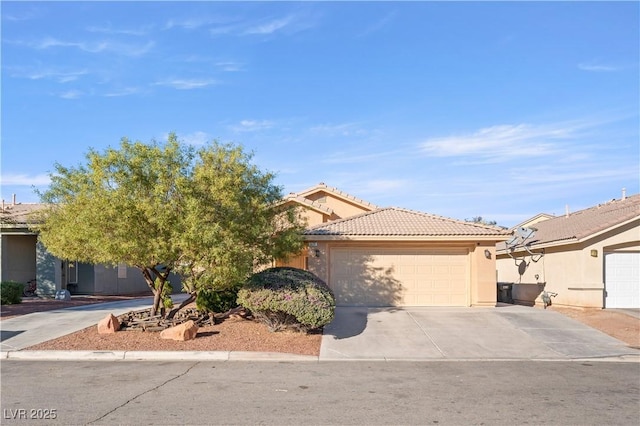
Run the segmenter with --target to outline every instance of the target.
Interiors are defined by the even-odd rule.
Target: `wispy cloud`
[[[69,100],[73,99],[77,99],[83,96],[84,93],[78,90],[71,90],[60,93],[58,96],[63,99],[69,99]]]
[[[269,120],[241,120],[238,124],[231,126],[231,130],[235,132],[252,132],[265,130],[274,126],[274,122]]]
[[[68,41],[62,40],[52,37],[47,37],[41,40],[33,42],[22,43],[36,49],[43,50],[53,48],[76,48],[82,51],[90,53],[100,53],[107,52],[134,57],[143,55],[152,49],[155,43],[150,41],[144,44],[137,44],[125,43],[107,40],[95,41],[91,42],[87,41]]]
[[[154,83],[154,85],[172,87],[179,90],[185,90],[200,89],[208,87],[219,83],[213,79],[168,79],[160,81]]]
[[[137,28],[115,28],[110,24],[104,26],[90,26],[86,28],[87,31],[95,33],[118,35],[144,36],[149,34],[152,28],[151,26],[145,26]]]
[[[213,138],[205,132],[201,131],[197,131],[187,134],[178,134],[179,139],[183,142],[188,144],[197,146],[204,145],[209,142]],[[168,138],[168,135],[164,138]]]
[[[244,31],[245,34],[271,34],[276,32],[290,25],[293,20],[293,16],[287,16],[282,18],[274,19],[248,27]]]
[[[244,69],[244,64],[240,62],[230,61],[221,61],[216,63],[215,62],[215,66],[223,71],[228,72],[234,72],[243,71]]]
[[[75,81],[79,78],[89,73],[86,69],[75,71],[61,71],[50,69],[43,69],[45,70],[40,70],[25,72],[20,73],[16,72],[11,75],[14,77],[22,77],[27,78],[32,80],[49,79],[54,80],[60,83],[65,83]]]
[[[209,29],[209,33],[213,36],[225,35],[248,36],[272,35],[281,33],[289,35],[310,29],[316,26],[316,20],[312,15],[303,13],[297,13],[279,17],[275,17],[258,20],[239,20],[229,21]]]
[[[480,129],[474,133],[436,138],[431,138],[420,144],[422,151],[428,155],[438,157],[473,157],[484,161],[497,162],[507,161],[514,158],[536,157],[548,155],[557,152],[556,141],[562,139],[571,139],[576,137],[578,130],[587,126],[576,124],[553,124],[549,125],[513,124],[498,125]]]
[[[607,65],[595,63],[581,63],[577,65],[580,70],[592,72],[612,72],[619,71],[620,68],[611,65]]]
[[[106,97],[120,97],[134,95],[140,93],[141,93],[141,89],[137,87],[125,87],[127,88],[115,89],[113,90],[104,94],[103,96]]]
[[[15,174],[9,173],[7,174],[2,174],[2,185],[9,186],[36,186],[47,185],[50,183],[50,179],[49,175],[45,174],[30,175],[26,174]]]
[[[193,17],[178,19],[169,19],[164,26],[165,30],[176,28],[180,28],[188,30],[193,30],[208,26],[220,24],[224,24],[230,22],[232,19],[220,16],[202,16],[198,17]]]

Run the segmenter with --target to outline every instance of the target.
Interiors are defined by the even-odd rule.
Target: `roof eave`
[[[399,235],[328,235],[308,234],[303,236],[304,241],[419,241],[423,242],[438,241],[487,241],[494,242],[505,241],[508,237],[496,235],[493,236],[487,235],[478,236],[474,235],[445,235],[431,236],[411,235],[407,236]]]

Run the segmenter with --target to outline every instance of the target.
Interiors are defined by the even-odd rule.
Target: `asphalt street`
[[[434,361],[384,363],[360,361],[310,362],[82,362],[18,361],[4,360],[1,365],[2,425],[83,424],[107,425],[116,424],[227,424],[291,425],[295,424],[350,425],[502,424],[589,425],[637,425],[640,417],[640,363],[592,361]]]

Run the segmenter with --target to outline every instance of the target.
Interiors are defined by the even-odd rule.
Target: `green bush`
[[[196,300],[196,305],[199,310],[208,312],[219,313],[223,313],[238,306],[236,301],[237,297],[237,290],[225,290],[203,289],[198,292]]]
[[[322,280],[310,272],[296,268],[284,267],[278,267],[265,270],[253,275],[238,292],[238,304],[251,311],[255,318],[267,325],[271,331],[278,331],[286,329],[294,329],[306,332],[323,326],[333,321],[335,310],[335,299],[332,291]]]
[[[4,281],[0,283],[0,304],[5,305],[14,304],[18,304],[22,302],[22,297],[24,289],[24,284],[18,282],[10,281]]]

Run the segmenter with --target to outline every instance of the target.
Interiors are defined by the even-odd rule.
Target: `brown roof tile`
[[[319,183],[319,184],[313,187],[300,192],[294,195],[306,198],[308,195],[322,191],[335,195],[346,200],[348,200],[356,204],[372,209],[377,209],[378,206],[362,199],[356,197],[340,190],[334,187],[330,187],[323,183]]]
[[[559,244],[580,241],[593,235],[633,219],[640,217],[640,193],[621,200],[615,200],[569,214],[548,219],[534,224],[532,228],[537,230],[531,241],[531,246],[546,244]]]
[[[26,225],[34,222],[28,218],[31,213],[32,213],[45,207],[45,204],[35,203],[28,203],[24,204],[20,203],[18,204],[13,204],[5,205],[0,214],[0,220],[3,225],[7,224],[15,226],[18,225]]]
[[[490,236],[503,237],[508,235],[508,231],[497,227],[461,221],[435,215],[398,208],[383,208],[350,217],[314,226],[307,229],[303,235],[312,236],[330,235],[337,236],[369,236],[402,237],[482,236]]]

